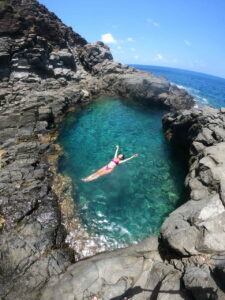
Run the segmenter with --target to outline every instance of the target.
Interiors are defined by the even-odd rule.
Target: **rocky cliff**
[[[35,0],[9,0],[0,2],[0,192],[0,254],[0,298],[5,299],[89,299],[95,294],[103,299],[121,299],[126,296],[135,299],[214,299],[223,295],[221,282],[217,279],[219,274],[223,277],[223,246],[219,245],[223,235],[223,189],[222,180],[223,156],[218,154],[215,148],[223,149],[223,111],[201,111],[191,110],[166,116],[164,126],[172,142],[180,141],[184,148],[191,151],[190,170],[187,180],[192,200],[171,215],[162,228],[162,239],[150,238],[135,246],[98,255],[83,261],[74,262],[79,258],[97,253],[96,247],[87,248],[88,237],[78,222],[73,222],[77,217],[71,209],[68,221],[68,206],[65,201],[69,202],[69,186],[56,172],[56,164],[59,150],[54,143],[58,125],[67,110],[79,103],[89,101],[99,95],[116,95],[135,99],[149,105],[157,105],[175,111],[192,108],[194,104],[193,98],[184,91],[172,85],[166,80],[113,61],[109,48],[101,42],[90,44]],[[65,239],[70,233],[74,238],[70,244],[65,243]],[[216,130],[211,130],[216,123]]]

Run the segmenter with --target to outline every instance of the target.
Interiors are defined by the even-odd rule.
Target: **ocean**
[[[158,76],[162,76],[168,79],[172,83],[179,87],[184,89],[195,98],[196,102],[199,106],[206,105],[210,105],[217,108],[225,107],[225,79],[211,75],[180,69],[165,67],[154,66],[136,65],[131,65],[134,67],[145,71],[150,72]]]

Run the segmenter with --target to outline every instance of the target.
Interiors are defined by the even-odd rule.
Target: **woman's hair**
[[[124,154],[120,154],[118,155],[122,155],[122,159],[126,158],[125,157]]]

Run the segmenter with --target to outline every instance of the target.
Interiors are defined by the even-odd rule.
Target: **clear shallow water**
[[[100,98],[68,115],[62,125],[58,141],[64,149],[64,153],[59,162],[59,171],[71,177],[73,182],[73,191],[77,209],[85,226],[89,232],[107,240],[109,244],[117,246],[131,243],[157,233],[163,221],[168,214],[184,201],[184,191],[183,184],[186,170],[184,164],[179,158],[178,154],[173,152],[164,137],[161,127],[161,117],[166,112],[151,108],[147,108],[139,104],[115,98]],[[82,182],[80,179],[89,175],[108,163],[113,157],[116,144],[120,145],[120,153],[124,153],[128,157],[139,152],[139,157],[119,166],[110,174],[88,183]]]
[[[135,65],[136,68],[151,72],[158,76],[162,76],[167,78],[170,81],[178,86],[187,90],[196,100],[197,104],[202,105],[211,105],[217,108],[224,107],[225,105],[225,79],[223,78],[201,73],[178,69],[165,67],[153,66]]]

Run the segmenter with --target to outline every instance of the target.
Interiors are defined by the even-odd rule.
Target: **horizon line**
[[[192,72],[205,75],[214,77],[225,80],[225,77],[223,77],[221,76],[208,73],[200,72],[201,71],[196,71],[188,69],[186,69],[175,67],[168,66],[156,65],[139,64],[137,63],[127,63],[127,65],[132,66],[148,66],[155,67],[168,68],[180,70],[191,72]]]

